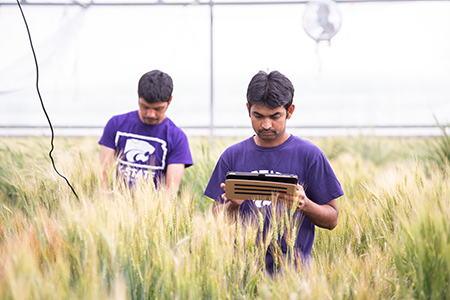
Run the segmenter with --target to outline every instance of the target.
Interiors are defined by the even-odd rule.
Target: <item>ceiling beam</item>
[[[19,0],[20,5],[43,6],[65,6],[69,5],[86,7],[93,6],[165,6],[208,5],[281,5],[304,4],[310,1],[306,0],[280,1],[232,1],[228,2],[219,1],[203,2],[196,0],[188,2],[164,2],[163,0],[159,0],[154,2],[101,2],[95,2],[95,0],[88,2],[77,1],[63,2],[35,1],[23,0]],[[379,2],[423,2],[425,1],[430,2],[449,2],[450,0],[334,0],[338,3],[356,3]],[[0,0],[0,5],[17,5],[17,2],[10,1],[6,2]]]

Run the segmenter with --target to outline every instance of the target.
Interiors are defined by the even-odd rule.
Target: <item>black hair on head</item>
[[[138,89],[138,94],[139,98],[143,98],[147,103],[165,102],[169,102],[172,94],[173,88],[173,82],[171,77],[167,74],[158,70],[154,70],[144,74],[139,80]]]
[[[254,76],[249,84],[247,91],[247,101],[250,107],[255,104],[264,105],[272,109],[282,106],[287,110],[292,105],[294,92],[294,88],[292,82],[284,75],[277,71],[273,71],[268,74],[267,72],[261,71]]]

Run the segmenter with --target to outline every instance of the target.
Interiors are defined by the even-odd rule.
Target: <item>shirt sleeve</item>
[[[193,161],[190,150],[189,143],[187,137],[184,132],[180,130],[178,133],[176,138],[173,143],[170,151],[167,158],[167,165],[172,164],[185,164],[185,168],[190,166],[193,165]]]
[[[105,127],[102,135],[99,141],[99,144],[110,148],[115,149],[115,141],[116,131],[114,119],[115,118],[111,118],[108,122]]]
[[[308,198],[317,203],[321,205],[325,204],[332,200],[337,198],[343,195],[344,193],[340,184],[323,152],[320,152],[312,164],[309,168],[308,173],[308,182],[305,188],[305,192]]]
[[[214,200],[223,203],[225,202],[221,198],[221,196],[224,192],[222,188],[220,188],[220,183],[225,183],[226,175],[230,170],[230,169],[223,159],[223,153],[218,161],[207,186],[205,190],[204,195]]]

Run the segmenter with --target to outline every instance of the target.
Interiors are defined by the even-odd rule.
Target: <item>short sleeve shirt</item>
[[[138,178],[146,179],[153,178],[155,184],[165,176],[168,164],[184,164],[186,168],[193,164],[187,137],[183,131],[178,127],[167,117],[160,123],[155,125],[149,125],[144,123],[140,120],[138,111],[133,111],[128,113],[112,117],[105,126],[103,134],[99,141],[99,144],[114,149],[117,156],[118,164],[117,170],[118,174],[127,178],[130,185],[133,185]]]
[[[269,173],[296,174],[300,185],[304,187],[307,197],[319,205],[325,204],[343,195],[343,190],[323,152],[311,142],[291,135],[284,143],[275,147],[261,147],[255,143],[253,137],[249,138],[226,149],[219,159],[204,193],[207,196],[222,203],[221,195],[224,191],[220,188],[220,184],[225,182],[227,172],[232,171],[263,173]],[[293,217],[302,222],[295,244],[301,251],[304,256],[309,257],[313,245],[315,230],[315,225],[306,218],[299,212],[295,212]],[[246,200],[240,207],[239,214],[245,218],[256,218],[256,212],[265,210],[266,216],[268,209],[273,202],[257,200]],[[266,217],[264,230],[270,227],[270,220]],[[283,237],[281,243],[284,251],[287,247],[286,242]]]

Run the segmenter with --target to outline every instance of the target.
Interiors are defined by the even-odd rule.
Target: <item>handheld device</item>
[[[226,176],[226,196],[228,199],[247,200],[274,200],[277,194],[287,194],[294,195],[298,181],[297,175],[291,174],[264,174],[244,172],[228,172]]]

